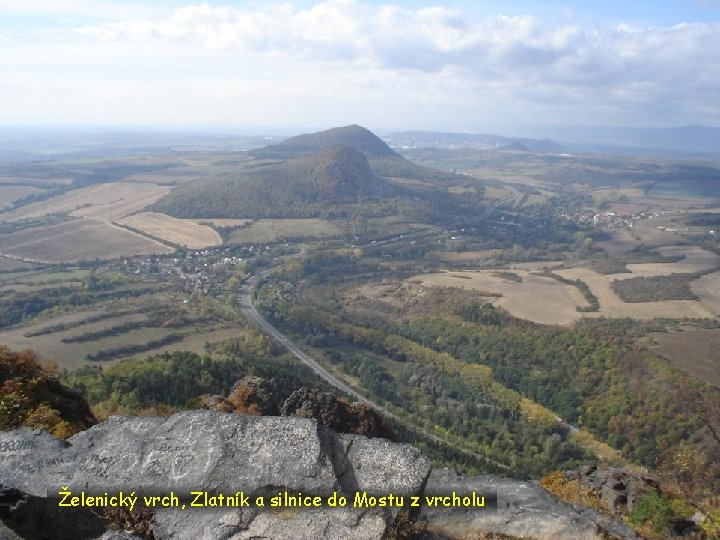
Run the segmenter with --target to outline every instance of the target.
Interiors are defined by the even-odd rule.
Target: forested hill
[[[280,218],[337,217],[360,213],[364,215],[393,215],[402,212],[420,219],[434,213],[456,214],[458,206],[468,203],[466,195],[462,201],[447,192],[447,186],[463,181],[462,177],[413,163],[396,154],[379,138],[364,128],[354,125],[291,138],[277,145],[250,152],[257,159],[246,162],[235,172],[182,184],[152,206],[153,210],[181,218]],[[417,183],[398,182],[398,178],[421,181],[422,185]],[[476,190],[476,196],[481,197],[482,190]]]
[[[362,198],[390,195],[393,190],[388,183],[377,178],[371,169],[365,156],[357,149],[347,146],[337,146],[309,155],[299,157],[285,163],[283,167],[291,184],[297,186],[298,195],[308,200],[315,200],[321,197],[331,202],[343,202],[356,203]]]
[[[375,176],[365,156],[358,150],[344,145],[327,149],[280,163],[269,163],[243,171],[209,179],[203,179],[180,186],[156,204],[155,209],[178,217],[199,218],[211,216],[253,218],[258,217],[297,217],[314,216],[329,205],[357,204],[371,199],[393,195],[396,190],[391,184]]]
[[[351,126],[338,127],[316,133],[304,134],[290,138],[278,144],[250,151],[254,157],[266,159],[289,159],[337,146],[349,146],[361,152],[368,158],[393,158],[403,159],[378,137],[370,131],[358,125],[349,125]]]
[[[377,176],[409,178],[443,184],[457,179],[453,174],[447,173],[411,162],[393,151],[388,145],[373,133],[365,128],[358,125],[352,125],[333,128],[324,131],[296,136],[277,144],[249,151],[249,154],[260,159],[272,159],[283,160],[290,159],[338,146],[347,146],[359,151],[367,158],[372,169]]]

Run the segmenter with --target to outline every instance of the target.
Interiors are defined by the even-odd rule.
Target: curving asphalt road
[[[263,317],[258,311],[253,303],[254,294],[261,281],[269,275],[274,269],[270,268],[263,271],[246,282],[239,292],[240,308],[249,321],[258,327],[291,353],[301,362],[327,383],[372,408],[384,416],[395,421],[410,431],[437,444],[449,447],[456,451],[493,465],[504,470],[510,470],[509,466],[455,444],[403,419],[383,406],[365,397],[328,371],[315,360],[304,352],[300,347]]]

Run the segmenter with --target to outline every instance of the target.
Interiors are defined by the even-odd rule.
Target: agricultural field
[[[586,267],[553,269],[554,273],[567,280],[584,282],[598,299],[599,311],[577,311],[588,308],[589,304],[578,288],[570,283],[563,283],[548,276],[537,275],[537,271],[562,265],[561,261],[522,263],[511,265],[509,270],[522,281],[503,274],[502,270],[489,270],[433,273],[414,276],[409,282],[419,281],[425,286],[460,287],[487,294],[487,301],[504,308],[514,316],[544,324],[568,325],[583,317],[626,317],[642,319],[665,318],[713,318],[720,310],[720,286],[715,273],[703,276],[701,281],[691,274],[708,271],[720,265],[720,256],[695,246],[666,246],[657,250],[664,257],[683,256],[678,262],[626,264],[626,272],[603,274]],[[650,301],[645,297],[628,296],[629,302],[624,301],[615,289],[616,281],[626,281],[634,278],[677,283],[688,289],[685,296],[680,296],[673,287],[660,290],[655,284],[652,290],[654,295],[668,294],[668,298],[691,298],[693,293],[699,300],[679,299]],[[491,251],[463,254],[443,254],[444,260],[478,262],[491,258]],[[628,287],[636,282],[628,282]]]
[[[45,190],[36,187],[30,186],[6,185],[0,184],[0,210],[11,206],[14,202],[30,195],[41,193]]]
[[[71,178],[62,178],[50,177],[46,178],[17,176],[4,176],[0,175],[0,185],[7,184],[20,185],[40,186],[67,185],[71,184],[74,180]]]
[[[90,274],[90,270],[80,269],[68,271],[45,271],[41,269],[24,271],[17,269],[21,271],[13,272],[0,273],[0,294],[18,291],[37,291],[52,288],[64,287],[70,285],[78,285]]]
[[[115,258],[124,255],[158,254],[169,253],[175,251],[166,245],[132,232],[114,226],[106,222],[89,219],[82,219],[49,226],[24,229],[8,235],[0,235],[0,254],[21,259],[27,261],[59,263],[87,260]]]
[[[520,277],[522,281],[505,278],[496,270],[472,272],[448,272],[416,275],[408,281],[418,281],[424,286],[459,287],[474,291],[481,295],[488,294],[487,301],[505,309],[516,317],[540,323],[567,325],[579,319],[583,315],[575,308],[589,305],[577,287],[561,283],[550,277],[536,275],[528,271],[513,270],[513,273]]]
[[[214,317],[206,317],[191,304],[183,304],[184,294],[151,291],[137,298],[111,299],[78,311],[43,314],[40,318],[0,331],[0,343],[16,350],[33,349],[44,359],[56,362],[62,368],[73,369],[90,364],[107,365],[129,357],[144,356],[161,352],[186,350],[201,352],[206,342],[219,342],[237,336],[243,331],[241,326],[228,321],[221,321]],[[119,286],[114,292],[121,292],[133,284]],[[91,361],[95,356],[100,360]]]
[[[168,193],[172,188],[168,186],[160,186],[155,184],[129,183],[122,183],[99,184],[84,188],[76,189],[51,198],[24,206],[13,211],[0,214],[0,221],[10,221],[29,218],[34,218],[52,214],[68,214],[75,217],[91,218],[108,221],[121,218],[143,209]]]
[[[680,368],[691,373],[704,382],[720,387],[720,362],[717,351],[720,350],[720,329],[689,329],[681,332],[663,333],[655,333],[651,335],[656,344],[653,348]]]
[[[252,219],[234,219],[212,218],[204,218],[202,219],[188,219],[184,220],[196,223],[200,225],[207,225],[219,228],[228,228],[241,227],[246,225],[252,222]]]
[[[193,249],[199,249],[219,245],[223,242],[220,234],[211,227],[197,223],[196,220],[190,220],[174,218],[164,214],[153,212],[143,212],[125,217],[117,221],[117,222],[171,243],[184,246]]]
[[[655,250],[665,257],[671,257],[682,256],[683,258],[677,262],[663,263],[634,263],[627,264],[627,267],[632,273],[634,277],[640,276],[645,277],[663,276],[675,273],[689,273],[702,272],[714,268],[720,264],[720,256],[696,246],[665,246]]]
[[[579,279],[586,283],[599,302],[600,308],[598,312],[583,314],[589,317],[627,317],[639,319],[670,318],[714,318],[712,312],[700,302],[692,300],[671,300],[641,303],[627,303],[622,300],[613,289],[612,284],[615,279],[626,279],[633,277],[632,273],[601,275],[588,268],[574,268],[555,271],[561,276],[572,280]]]
[[[674,274],[688,274],[710,270],[720,264],[720,257],[696,246],[668,246],[657,249],[664,256],[685,256],[681,260],[671,263],[644,263],[627,265],[629,272],[614,274],[601,274],[589,268],[582,267],[558,270],[558,274],[567,279],[579,279],[586,283],[594,295],[598,298],[600,306],[599,312],[585,314],[589,316],[626,317],[643,319],[664,318],[714,318],[712,295],[696,294],[701,300],[666,300],[649,302],[631,303],[625,302],[613,287],[614,281],[622,281],[640,277],[657,278]]]
[[[309,218],[311,219],[260,219],[251,223],[248,227],[244,227],[233,231],[228,242],[232,244],[253,243],[266,243],[278,241],[284,239],[311,238],[326,238],[340,235],[344,232],[331,222],[326,220]]]
[[[607,252],[610,256],[616,256],[628,253],[634,249],[639,244],[639,240],[630,230],[624,229],[616,229],[611,231],[605,231],[607,239],[595,242],[595,246],[600,248]]]
[[[0,279],[2,279],[2,273],[13,272],[20,270],[24,270],[33,267],[33,265],[29,263],[19,260],[11,258],[0,256]]]
[[[502,254],[502,250],[496,249],[487,250],[467,251],[457,252],[445,251],[438,254],[440,260],[450,262],[480,262],[492,259]]]
[[[700,298],[703,303],[716,315],[720,317],[720,272],[714,272],[701,277],[690,284],[690,288],[693,294]]]

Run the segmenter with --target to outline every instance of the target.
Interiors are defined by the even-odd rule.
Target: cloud
[[[97,0],[66,0],[58,1],[36,0],[0,0],[0,11],[4,18],[17,16],[38,18],[59,17],[75,17],[109,19],[121,17],[131,17],[140,15],[159,14],[158,6],[153,6],[152,3],[139,1]]]
[[[579,110],[595,110],[601,119],[612,113],[615,121],[651,119],[657,114],[693,121],[718,114],[714,98],[720,91],[720,22],[687,23],[656,28],[590,27],[559,23],[548,24],[530,16],[500,16],[479,18],[462,11],[439,7],[409,8],[391,4],[379,6],[351,0],[330,0],[302,9],[286,3],[247,8],[202,4],[185,5],[163,16],[117,17],[111,21],[26,31],[25,53],[16,56],[21,62],[50,70],[56,61],[70,71],[97,68],[103,77],[129,75],[159,74],[177,83],[183,67],[218,83],[238,83],[245,77],[270,88],[301,85],[322,93],[342,92],[398,100],[392,92],[407,91],[406,100],[414,103],[451,101],[464,104],[493,105],[495,110],[522,110],[532,114],[558,114],[577,118]],[[0,53],[9,47],[7,34],[0,42]],[[59,47],[58,58],[48,48]],[[11,34],[17,44],[25,38]],[[456,105],[445,109],[456,114]],[[300,87],[295,94],[306,94]]]

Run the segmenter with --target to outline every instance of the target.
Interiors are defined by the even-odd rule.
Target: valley
[[[334,391],[375,407],[403,439],[419,447],[438,465],[532,479],[595,462],[654,473],[670,479],[687,446],[705,476],[688,492],[698,504],[707,504],[707,493],[720,487],[720,470],[714,458],[720,447],[712,435],[720,405],[716,347],[720,318],[720,240],[718,235],[720,164],[591,155],[564,155],[566,150],[527,140],[506,148],[402,148],[403,137],[393,148],[361,126],[345,126],[246,151],[179,151],[86,160],[62,158],[27,165],[0,164],[0,194],[8,193],[0,213],[0,344],[15,350],[33,349],[42,359],[55,362],[64,382],[83,391],[99,417],[115,414],[162,413],[196,407],[210,391],[225,395],[243,373],[261,373],[283,397],[300,384]]]

